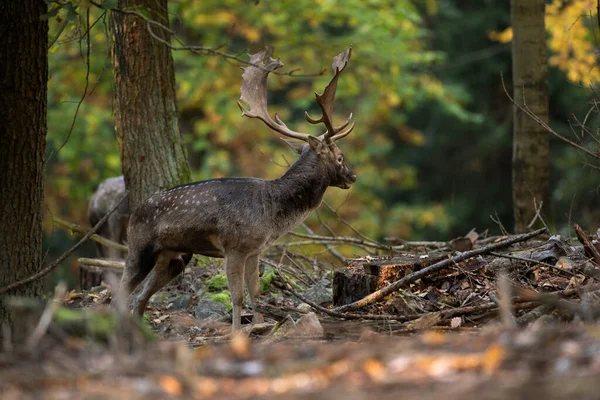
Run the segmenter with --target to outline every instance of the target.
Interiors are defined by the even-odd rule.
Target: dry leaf
[[[374,380],[380,380],[383,376],[385,369],[381,362],[377,360],[373,359],[369,359],[364,362],[363,368],[370,378]]]
[[[169,318],[169,315],[165,315],[167,314],[160,316],[159,317],[152,320],[154,324],[159,324],[163,322],[164,321]]]
[[[238,357],[242,357],[247,358],[250,354],[250,342],[247,336],[242,333],[238,332],[234,334],[230,343],[230,346],[234,354],[238,356]]]
[[[445,343],[447,339],[446,334],[440,331],[429,331],[424,333],[421,337],[422,342],[427,345],[432,345],[436,346]]]
[[[182,384],[175,378],[171,376],[164,375],[159,377],[159,383],[164,392],[171,395],[181,395],[183,390]]]
[[[470,232],[465,235],[465,238],[469,239],[473,245],[475,245],[477,241],[479,235],[478,234],[475,230],[475,228],[473,228]]]
[[[420,330],[427,329],[437,324],[440,320],[440,312],[433,312],[424,315],[413,321],[408,322],[405,326],[409,329]]]
[[[482,361],[482,368],[485,373],[490,374],[496,372],[499,368],[504,358],[505,350],[503,346],[497,343],[491,345],[486,351]]]
[[[75,290],[72,290],[65,294],[65,296],[63,300],[64,303],[71,303],[76,299],[82,298],[82,293],[76,293]]]

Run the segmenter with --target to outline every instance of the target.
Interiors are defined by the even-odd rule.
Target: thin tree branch
[[[251,65],[264,70],[264,65],[250,63],[249,61],[238,56],[227,53],[208,47],[197,45],[187,45],[175,46],[168,41],[162,38],[155,33],[152,28],[154,26],[167,32],[171,36],[175,38],[179,43],[183,42],[177,38],[176,32],[164,25],[151,19],[139,12],[132,10],[116,8],[111,8],[109,11],[121,13],[127,15],[132,15],[145,20],[147,30],[151,37],[168,47],[174,51],[189,51],[197,54],[204,55],[219,56],[229,60],[233,60],[246,65]],[[295,74],[298,69],[294,69],[287,72],[269,71],[271,74],[298,77],[311,77],[322,76],[328,69],[322,69],[319,73],[303,74]],[[90,3],[99,8],[106,10],[103,5],[98,3],[94,0],[90,0]]]
[[[503,89],[506,95],[513,104],[528,116],[541,126],[548,132],[562,141],[577,149],[590,156],[597,159],[600,159],[600,154],[596,154],[588,150],[576,143],[572,141],[561,135],[552,129],[547,123],[542,120],[536,115],[527,107],[519,104],[511,97],[506,88],[503,77],[503,75],[501,72],[501,80]]]
[[[53,263],[42,269],[29,277],[0,288],[0,295],[4,294],[15,289],[40,278],[44,276],[50,272],[66,259],[89,239],[106,221],[112,213],[127,197],[125,194],[118,202],[116,202],[107,213],[79,242],[64,253]]]

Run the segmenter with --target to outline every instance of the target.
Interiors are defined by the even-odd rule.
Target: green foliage
[[[213,291],[217,291],[225,289],[228,287],[227,278],[225,274],[217,274],[212,277],[205,282],[205,284],[208,290]]]
[[[304,122],[304,111],[319,115],[313,92],[321,92],[329,80],[331,58],[352,43],[353,58],[339,81],[335,118],[339,123],[352,111],[358,120],[354,133],[339,143],[359,178],[352,190],[329,189],[325,201],[357,229],[370,237],[399,236],[406,238],[447,239],[472,229],[493,227],[489,215],[497,213],[509,230],[511,221],[510,128],[512,108],[500,88],[499,71],[510,72],[510,47],[490,40],[489,33],[510,26],[510,7],[504,2],[451,1],[438,8],[435,1],[420,2],[408,1],[309,0],[301,2],[243,2],[228,0],[213,2],[182,0],[169,3],[175,31],[186,44],[200,45],[247,59],[244,53],[255,52],[267,46],[285,62],[284,72],[294,71],[295,76],[271,75],[268,94],[271,113],[277,112],[291,128],[314,134],[322,129]],[[46,201],[51,212],[85,224],[86,202],[100,180],[121,173],[112,109],[111,66],[107,36],[108,11],[91,6],[88,26],[84,2],[52,2],[49,19],[51,38],[63,29],[58,41],[51,40],[48,115],[48,161],[46,169]],[[281,174],[296,157],[261,122],[241,117],[237,104],[241,79],[238,60],[174,50],[180,124],[195,179],[242,175],[271,179]],[[591,176],[578,168],[578,157],[564,148],[559,153],[552,173],[557,177],[553,199],[562,208],[572,200],[571,192],[589,183]],[[579,89],[566,85],[564,75],[551,71],[552,117],[563,121],[586,100]],[[321,206],[318,214],[338,235],[354,235],[331,211]],[[88,95],[79,110],[72,133],[70,129],[78,102],[85,91]],[[594,196],[587,196],[583,209],[592,210]],[[307,223],[315,230],[320,225],[315,214]],[[88,30],[91,49],[88,72],[87,51]],[[104,9],[114,8],[116,2],[105,0]]]
[[[427,66],[444,62],[445,53],[427,50],[427,34],[420,12],[410,0],[393,3],[383,1],[329,1],[240,3],[236,1],[202,2],[186,0],[170,4],[172,15],[176,16],[177,32],[187,42],[238,54],[268,46],[286,63],[286,71],[296,70],[297,75],[325,72],[321,75],[305,77],[271,76],[271,112],[277,112],[293,128],[319,134],[320,129],[306,123],[303,116],[305,110],[319,115],[313,92],[322,91],[331,76],[329,68],[333,56],[352,43],[354,50],[353,59],[340,81],[337,98],[338,122],[353,111],[357,119],[357,128],[341,145],[360,178],[351,193],[335,189],[330,190],[325,199],[336,208],[344,203],[339,213],[370,236],[383,236],[387,234],[382,228],[389,219],[389,210],[404,203],[381,201],[381,193],[395,186],[416,188],[416,177],[409,164],[396,165],[398,146],[421,147],[426,142],[420,131],[405,126],[407,111],[416,109],[425,102],[433,102],[450,115],[463,120],[475,118],[462,107],[464,96],[457,87],[444,85],[427,71]],[[49,158],[47,198],[51,210],[57,213],[68,197],[72,220],[84,219],[86,200],[99,181],[106,177],[119,174],[119,159],[113,126],[110,60],[108,55],[107,20],[103,10],[92,7],[90,13],[91,56],[88,69],[85,56],[87,39],[80,35],[88,30],[85,20],[69,26],[51,50],[50,62],[48,147],[53,155]],[[274,178],[295,158],[261,122],[241,118],[236,103],[241,82],[238,64],[219,57],[201,56],[185,51],[174,51],[181,125],[195,179],[236,175],[244,175]],[[87,77],[89,95],[81,107],[71,136],[69,130],[77,104],[85,89]],[[330,224],[340,235],[351,232],[334,220]],[[59,21],[51,21],[53,31],[59,30]],[[57,15],[67,14],[69,10],[62,8]],[[105,9],[114,6],[105,0]],[[65,140],[66,145],[56,153]]]

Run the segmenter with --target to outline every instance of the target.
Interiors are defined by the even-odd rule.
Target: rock
[[[311,311],[312,309],[313,308],[309,305],[305,303],[302,303],[296,307],[298,311],[302,312],[303,313],[307,313]]]
[[[229,309],[223,304],[208,298],[199,299],[195,308],[195,314],[196,318],[200,320],[209,319],[217,319],[227,314]]]
[[[171,305],[170,310],[174,311],[178,311],[187,309],[191,303],[192,299],[192,296],[187,294],[183,294],[179,296],[177,296],[170,301],[172,301]]]
[[[270,334],[274,336],[304,336],[308,337],[319,336],[323,336],[324,332],[323,328],[314,312],[310,312],[299,319],[295,321],[288,315],[284,323],[275,328]]]
[[[324,336],[324,331],[322,326],[320,323],[318,318],[314,312],[310,312],[302,317],[296,322],[296,326],[292,333],[298,336]]]
[[[312,302],[320,305],[332,302],[332,294],[331,283],[329,279],[325,278],[316,284],[311,287],[303,292],[303,296]]]

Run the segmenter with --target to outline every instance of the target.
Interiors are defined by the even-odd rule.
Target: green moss
[[[269,291],[271,286],[272,281],[276,278],[276,273],[274,269],[272,268],[266,268],[263,274],[260,279],[260,289],[262,293]]]
[[[80,309],[70,309],[61,307],[55,313],[53,317],[53,322],[59,326],[70,335],[81,337],[88,337],[101,342],[108,342],[111,336],[115,336],[115,331],[117,327],[117,316],[113,313],[105,311],[100,311]],[[156,338],[145,316],[143,322],[136,322],[136,327],[139,334],[145,339],[150,341]]]
[[[227,278],[225,274],[217,274],[211,278],[206,281],[205,284],[208,290],[213,291],[219,291],[227,288],[228,286],[227,282]]]
[[[226,306],[228,310],[231,310],[232,308],[231,300],[231,296],[229,291],[222,291],[222,292],[210,294],[207,295],[206,298],[210,299],[215,302],[220,303]]]

